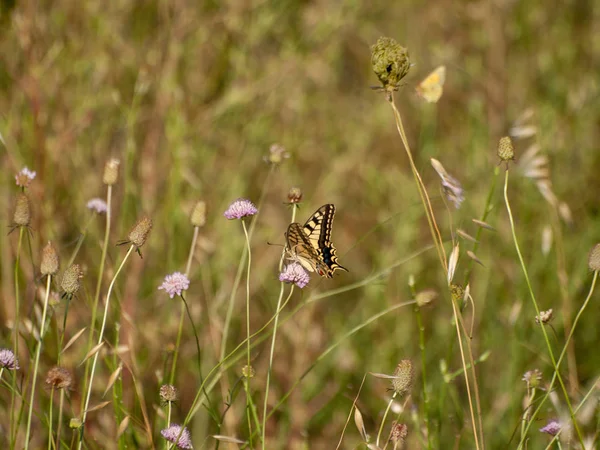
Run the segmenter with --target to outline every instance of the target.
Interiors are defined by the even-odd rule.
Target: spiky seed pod
[[[392,388],[397,394],[402,395],[410,391],[412,385],[413,377],[413,366],[411,360],[405,359],[407,360],[401,360],[397,366],[393,374],[395,378],[392,381]]]
[[[191,214],[190,218],[191,224],[195,227],[203,227],[206,223],[206,203],[203,201],[198,201],[194,207]]]
[[[405,77],[411,67],[408,50],[399,44],[394,39],[387,37],[380,37],[377,42],[371,48],[372,57],[371,61],[373,70],[386,90],[393,90],[398,88],[401,79]]]
[[[120,162],[117,158],[112,158],[106,162],[104,169],[103,178],[103,183],[107,185],[113,185],[117,183],[118,177],[118,171]]]
[[[152,221],[149,217],[145,216],[138,220],[131,230],[128,236],[128,240],[134,245],[139,248],[143,246],[146,241],[151,230],[153,225]]]
[[[588,267],[593,271],[600,271],[600,243],[597,243],[592,249],[589,254],[588,261]]]
[[[31,214],[30,201],[27,195],[21,192],[17,196],[15,209],[14,213],[13,220],[15,226],[22,226],[26,227],[30,225],[31,219]]]
[[[58,272],[59,266],[59,257],[56,249],[54,245],[49,241],[48,242],[42,251],[41,268],[40,266],[42,276],[50,275],[53,276]]]
[[[300,188],[296,187],[291,187],[288,193],[288,202],[291,204],[295,204],[299,203],[302,199],[303,194]]]
[[[162,402],[166,403],[173,402],[177,402],[179,395],[177,388],[175,386],[166,384],[168,385],[162,385],[160,388],[159,394]]]
[[[81,283],[80,281],[83,277],[83,272],[79,264],[74,264],[67,268],[63,276],[61,283],[61,287],[65,294],[72,296],[79,290]]]
[[[73,384],[73,378],[70,372],[66,368],[56,366],[49,370],[46,376],[46,385],[55,389],[70,389]]]
[[[497,153],[501,161],[507,162],[515,159],[514,149],[511,138],[507,136],[500,138],[498,146]]]

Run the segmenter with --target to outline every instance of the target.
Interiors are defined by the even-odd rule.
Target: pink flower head
[[[105,201],[99,198],[93,198],[87,202],[87,208],[99,214],[104,213],[106,213],[107,209],[107,205]]]
[[[22,187],[28,187],[33,179],[37,176],[35,171],[31,171],[26,167],[24,167],[20,172],[15,175],[16,185]]]
[[[166,276],[163,283],[157,288],[160,290],[165,290],[168,295],[172,298],[176,295],[181,295],[182,291],[187,290],[189,287],[190,282],[187,276],[179,272],[174,273]]]
[[[175,444],[178,448],[185,449],[193,449],[190,432],[187,428],[183,428],[183,432],[180,425],[173,424],[165,429],[161,431],[161,435],[168,441]]]
[[[561,430],[561,426],[559,422],[555,419],[551,419],[547,424],[547,425],[540,429],[541,432],[546,433],[552,436],[556,436],[560,431]]]
[[[0,349],[0,368],[4,368],[8,370],[16,370],[20,369],[18,360],[12,351],[8,349]]]
[[[294,283],[300,288],[303,288],[309,283],[310,279],[309,275],[301,264],[293,262],[288,264],[280,274],[279,279],[281,282]]]
[[[230,220],[235,219],[239,219],[243,218],[247,216],[251,216],[255,215],[258,211],[254,204],[249,200],[241,198],[231,203],[227,210],[223,213],[225,217]]]

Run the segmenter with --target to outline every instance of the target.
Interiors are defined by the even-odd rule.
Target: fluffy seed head
[[[162,385],[160,388],[159,394],[162,402],[166,403],[171,402],[177,402],[179,394],[177,389],[175,386],[166,384],[168,385]]]
[[[413,366],[411,360],[405,359],[407,360],[401,360],[397,366],[394,372],[394,379],[392,379],[392,387],[395,392],[400,395],[404,395],[406,393],[411,389],[413,378]]]
[[[511,138],[507,136],[500,138],[498,146],[497,153],[501,160],[505,162],[509,161],[514,160],[515,156],[514,153],[514,149]]]
[[[561,426],[559,422],[555,419],[551,419],[547,424],[547,425],[541,428],[540,431],[541,432],[548,434],[552,436],[556,436],[560,431],[561,430]]]
[[[56,366],[49,370],[46,376],[46,385],[55,389],[70,389],[73,383],[73,378],[69,370],[65,368]]]
[[[59,264],[59,257],[56,249],[54,245],[49,241],[43,249],[42,254],[41,265],[40,269],[42,275],[49,275],[54,276],[58,272]]]
[[[157,288],[160,290],[165,290],[171,299],[176,295],[181,295],[181,293],[189,288],[190,281],[186,275],[179,272],[174,273],[166,276],[162,284]]]
[[[30,170],[26,167],[24,167],[20,172],[15,175],[15,177],[16,185],[25,188],[29,186],[31,182],[36,176],[36,172]]]
[[[227,210],[224,212],[224,216],[229,220],[236,219],[240,219],[249,216],[255,215],[258,211],[254,204],[249,200],[241,198],[231,203]]]
[[[179,425],[174,424],[169,427],[161,431],[161,435],[168,441],[175,444],[178,448],[183,449],[193,449],[190,433],[187,428],[183,428]]]
[[[146,241],[151,230],[153,225],[152,221],[149,217],[145,216],[138,220],[131,230],[128,236],[128,240],[138,248],[143,246]]]
[[[592,249],[589,254],[588,261],[588,267],[593,271],[600,271],[600,243],[597,243]]]
[[[390,439],[394,444],[403,443],[408,435],[408,429],[407,425],[401,423],[393,422],[392,429],[390,435]]]
[[[299,203],[302,199],[302,194],[303,196],[301,189],[297,187],[291,187],[288,193],[288,202],[291,204],[295,204]]]
[[[103,178],[103,183],[107,185],[113,185],[117,182],[118,176],[118,171],[120,162],[117,158],[112,158],[106,162],[104,169]]]
[[[282,282],[292,283],[296,284],[299,288],[303,288],[309,283],[310,279],[309,275],[301,264],[293,262],[286,266],[279,276],[279,280]]]
[[[18,360],[12,351],[8,349],[0,349],[0,367],[9,370],[18,370],[20,369]]]
[[[190,218],[191,224],[195,227],[201,227],[205,225],[206,221],[206,203],[203,201],[198,201],[194,207],[191,214]]]
[[[386,90],[394,90],[398,88],[401,79],[405,77],[411,67],[408,50],[397,43],[394,39],[386,37],[380,37],[377,42],[371,48],[372,57],[371,61],[373,70]]]
[[[83,272],[79,264],[73,264],[64,272],[63,277],[61,283],[61,287],[65,293],[69,295],[73,295],[79,290],[81,283],[80,281],[83,277]]]
[[[24,193],[19,193],[17,196],[15,209],[13,219],[14,224],[17,226],[27,226],[30,224],[31,218],[30,202],[28,196]]]

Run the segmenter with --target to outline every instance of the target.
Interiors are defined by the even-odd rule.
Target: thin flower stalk
[[[526,282],[533,305],[537,316],[541,314],[529,277],[526,265],[521,253],[516,234],[516,230],[513,216],[508,197],[508,188],[509,170],[507,169],[505,173],[504,192],[504,199],[511,227],[511,231],[513,240],[518,257]],[[557,378],[561,387],[569,412],[575,430],[581,445],[585,448],[583,436],[576,420],[566,387],[559,371],[546,328],[542,325],[541,328],[551,361],[554,370],[554,374]]]
[[[376,446],[379,447],[380,440],[381,436],[388,414],[395,399],[398,394],[399,393],[395,391],[389,401],[383,416],[381,420],[380,426],[377,435],[376,442]]]

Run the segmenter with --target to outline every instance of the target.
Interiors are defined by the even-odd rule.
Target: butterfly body
[[[331,241],[331,231],[333,220],[335,213],[335,206],[332,204],[326,204],[319,208],[308,220],[304,225],[296,222],[290,224],[286,232],[287,250],[289,258],[299,263],[306,269],[311,272],[316,272],[322,277],[332,278],[335,270],[342,270],[347,271],[347,269],[338,264],[336,250]]]

